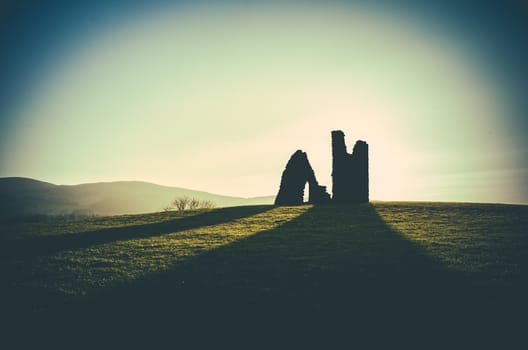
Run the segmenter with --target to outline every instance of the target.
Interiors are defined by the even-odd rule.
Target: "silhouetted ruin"
[[[352,154],[347,153],[343,131],[332,131],[332,155],[333,159],[332,166],[332,188],[333,192],[332,201],[339,203],[361,203],[369,201],[368,144],[364,141],[358,140],[354,146]],[[309,183],[309,203],[322,204],[330,201],[330,195],[326,192],[326,187],[318,184],[313,170],[308,160],[306,153],[298,149],[290,158],[282,175],[279,191],[275,200],[275,205],[298,205],[303,204],[305,184]]]
[[[330,196],[326,191],[326,187],[318,184],[313,170],[308,160],[306,153],[298,149],[290,158],[282,175],[279,191],[275,200],[275,205],[299,205],[303,203],[305,183],[309,183],[309,203],[319,204],[330,201]]]
[[[340,203],[360,203],[369,201],[369,184],[368,161],[368,145],[366,142],[359,140],[355,143],[352,154],[347,153],[343,132],[339,130],[337,131],[332,131],[332,154],[333,160],[332,181],[333,201]]]

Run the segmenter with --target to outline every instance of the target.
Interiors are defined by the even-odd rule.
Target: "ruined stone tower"
[[[298,149],[290,158],[282,175],[279,191],[275,200],[275,205],[298,205],[303,204],[304,189],[307,182],[309,185],[309,203],[319,204],[330,201],[330,196],[326,191],[326,187],[318,184],[313,170],[308,160],[306,153]]]
[[[325,186],[319,185],[305,152],[298,150],[291,156],[282,175],[279,191],[275,200],[275,205],[298,205],[303,204],[305,184],[309,183],[309,202],[315,204],[327,203],[331,201],[338,203],[361,203],[369,201],[369,179],[368,156],[368,144],[363,141],[357,141],[351,154],[347,153],[343,131],[332,131],[332,146],[333,168],[332,172],[333,190],[333,196],[331,200]]]
[[[352,154],[347,153],[344,134],[341,130],[332,131],[332,152],[333,160],[332,183],[333,201],[337,203],[360,203],[369,201],[369,180],[368,157],[368,145],[365,141],[358,140],[354,146]]]

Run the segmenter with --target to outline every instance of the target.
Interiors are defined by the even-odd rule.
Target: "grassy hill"
[[[4,227],[1,242],[2,328],[18,346],[30,343],[120,347],[131,346],[154,347],[163,342],[171,348],[318,348],[519,348],[525,345],[524,331],[528,320],[527,284],[528,240],[528,206],[480,204],[403,203],[377,203],[354,206],[298,206],[294,207],[246,206],[178,213],[174,212],[32,223],[14,223]]]
[[[12,178],[0,178],[0,218],[24,217],[38,215],[109,215],[134,214],[160,211],[176,197],[188,196],[213,202],[219,207],[262,204],[272,204],[274,196],[249,198],[233,197],[175,187],[162,186],[146,182],[126,181],[72,185],[58,185],[26,178],[10,177]]]

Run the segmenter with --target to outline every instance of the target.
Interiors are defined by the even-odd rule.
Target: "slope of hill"
[[[133,214],[160,211],[176,197],[187,196],[199,199],[212,201],[219,207],[264,204],[270,204],[274,201],[272,196],[267,197],[247,198],[225,196],[181,188],[163,186],[145,182],[129,181],[84,184],[68,186],[48,183],[26,178],[0,178],[0,212],[2,217],[37,215],[62,215],[66,214],[99,215]]]
[[[81,339],[86,347],[153,347],[212,348],[289,349],[357,348],[426,349],[522,348],[528,316],[527,294],[528,206],[510,205],[435,203],[379,203],[354,206],[299,206],[293,207],[247,206],[185,212],[164,212],[151,214],[16,224],[4,231],[19,232],[14,236],[0,238],[0,278],[4,286],[0,291],[1,328],[14,339],[18,348],[33,340],[39,345],[76,344]]]

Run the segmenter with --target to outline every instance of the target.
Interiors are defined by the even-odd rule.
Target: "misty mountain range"
[[[152,183],[136,181],[127,181],[92,183],[73,185],[57,185],[28,178],[14,177],[0,178],[0,218],[21,217],[35,215],[107,215],[134,214],[161,211],[176,197],[187,196],[203,200],[213,201],[217,207],[265,204],[273,204],[274,196],[248,198],[225,196],[182,188],[157,185]]]

